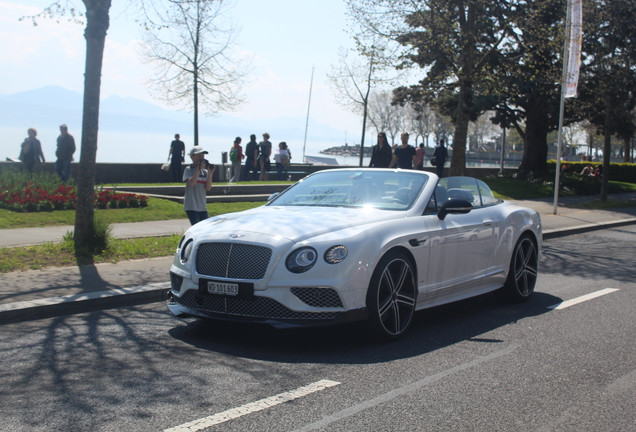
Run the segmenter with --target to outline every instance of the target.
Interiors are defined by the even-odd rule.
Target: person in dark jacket
[[[387,142],[386,134],[384,132],[380,132],[378,135],[377,145],[373,146],[372,155],[369,167],[388,168],[392,158],[392,150],[391,146]]]
[[[71,162],[73,159],[73,155],[76,149],[74,138],[72,135],[68,134],[68,130],[67,125],[63,124],[60,128],[61,135],[57,139],[57,149],[56,154],[57,158],[56,165],[56,172],[64,184],[70,177],[70,170]]]
[[[247,181],[250,173],[252,173],[252,180],[257,180],[258,174],[258,166],[257,168],[258,161],[259,149],[258,144],[256,141],[256,135],[252,134],[250,137],[250,142],[246,145],[245,152],[245,165],[241,180],[242,181]]]
[[[21,150],[19,159],[23,162],[25,169],[30,172],[33,172],[34,166],[40,163],[45,163],[45,159],[42,150],[40,141],[36,137],[38,132],[33,128],[29,128],[27,132],[28,136],[21,145]]]
[[[448,157],[448,152],[444,145],[444,141],[445,140],[441,139],[439,145],[434,148],[433,156],[435,159],[436,173],[439,178],[443,178],[444,165]]]
[[[180,140],[180,135],[175,133],[174,140],[171,142],[169,154],[170,160],[170,171],[172,176],[173,182],[181,182],[182,178],[182,165],[185,160],[184,158],[185,154],[185,146],[184,142]]]

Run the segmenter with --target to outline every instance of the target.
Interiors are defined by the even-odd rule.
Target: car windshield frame
[[[303,179],[270,201],[266,206],[295,206],[363,208],[373,208],[382,210],[401,211],[410,209],[414,204],[428,182],[430,178],[426,172],[379,169],[342,170],[334,169],[317,172]]]

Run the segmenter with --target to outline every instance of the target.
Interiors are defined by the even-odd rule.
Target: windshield
[[[316,206],[339,207],[370,207],[389,210],[404,210],[410,208],[429,178],[426,174],[414,172],[385,170],[325,170],[308,177],[287,190],[267,205],[277,206]]]

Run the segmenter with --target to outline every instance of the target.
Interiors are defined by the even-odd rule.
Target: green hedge
[[[609,175],[609,179],[613,181],[632,183],[636,183],[636,164],[630,163],[610,163]],[[562,161],[561,165],[566,163],[571,165],[571,172],[579,174],[588,163],[595,167],[602,164],[602,162],[578,162]],[[554,173],[556,164],[556,160],[550,160],[547,162],[550,172]]]

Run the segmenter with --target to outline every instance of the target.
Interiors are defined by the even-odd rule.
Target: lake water
[[[166,161],[168,156],[170,143],[173,138],[164,134],[132,133],[102,131],[99,135],[97,162],[130,163],[161,163]],[[20,151],[20,146],[26,137],[26,130],[22,128],[0,127],[0,158],[4,161],[6,157],[17,158]],[[310,156],[334,158],[340,165],[351,166],[359,166],[359,156],[336,156],[319,153],[322,150],[341,145],[341,143],[315,141],[306,143],[305,155]],[[211,153],[208,159],[213,163],[221,164],[221,152],[228,152],[232,144],[234,138],[206,136],[200,136],[200,144]],[[38,138],[41,142],[46,161],[55,161],[56,140],[59,135],[59,129],[38,129]],[[292,163],[302,163],[303,142],[296,143],[288,141],[292,156]],[[467,166],[476,167],[499,167],[498,163],[475,161],[467,161]],[[71,130],[70,133],[74,136],[78,150],[75,155],[75,159],[79,161],[79,150],[81,138],[81,132]],[[507,162],[506,167],[518,168],[518,162]],[[363,157],[363,166],[368,166],[371,158]],[[430,166],[429,158],[427,157],[425,166]],[[190,147],[192,143],[186,143],[186,148]]]

